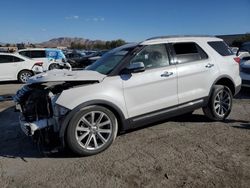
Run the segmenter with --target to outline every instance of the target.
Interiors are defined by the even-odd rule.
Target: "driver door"
[[[129,117],[134,117],[156,111],[160,111],[170,107],[178,104],[177,87],[177,80],[176,65],[170,65],[169,57],[166,48],[165,44],[157,44],[155,45],[149,45],[144,48],[131,60],[130,64],[141,62],[143,62],[145,66],[145,71],[138,73],[133,73],[129,75],[122,75],[124,95],[127,109]]]

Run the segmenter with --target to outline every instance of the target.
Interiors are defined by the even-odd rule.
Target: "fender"
[[[228,79],[233,83],[234,87],[235,90],[235,84],[233,80],[230,76],[226,75],[222,75],[220,76],[215,80],[210,88],[209,96],[208,99],[210,99],[210,97],[211,97],[214,85],[216,85],[216,84],[219,80],[224,78]],[[235,93],[234,91],[233,95]]]
[[[112,111],[117,115],[120,117],[117,117],[120,124],[119,130],[125,130],[126,128],[125,129],[126,120],[124,115],[122,112],[122,110],[114,104],[110,102],[103,100],[90,100],[92,101],[85,102],[81,104],[76,107],[65,116],[67,117],[64,118],[60,127],[59,134],[59,136],[63,141],[64,139],[65,132],[69,123],[73,116],[77,113],[82,109],[88,106],[95,105],[100,105],[108,108]],[[64,140],[63,143],[64,145]]]

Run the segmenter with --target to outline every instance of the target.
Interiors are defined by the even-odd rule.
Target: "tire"
[[[80,110],[70,121],[66,134],[66,141],[68,145],[69,149],[70,149],[75,153],[81,156],[87,156],[94,155],[103,151],[111,145],[115,139],[117,134],[118,128],[117,118],[115,116],[110,110],[104,107],[100,106],[90,106]]]
[[[22,70],[24,71],[19,72],[18,77],[18,81],[22,83],[26,83],[28,79],[32,76],[33,76],[33,72],[26,70]]]
[[[214,121],[222,121],[226,119],[229,115],[231,111],[232,107],[232,100],[233,96],[231,91],[227,86],[219,85],[215,85],[213,88],[213,90],[207,106],[205,107],[203,107],[203,111],[206,116],[210,119]]]
[[[49,66],[49,70],[58,69],[60,69],[60,66],[58,64],[54,63],[53,63]]]

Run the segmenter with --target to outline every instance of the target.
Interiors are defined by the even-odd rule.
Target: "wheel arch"
[[[110,102],[102,100],[93,100],[81,104],[76,107],[71,111],[67,114],[62,123],[59,132],[59,136],[63,143],[64,146],[65,144],[65,134],[70,121],[74,115],[80,111],[82,109],[86,107],[95,105],[102,106],[108,109],[112,112],[113,112],[117,119],[118,123],[118,132],[122,132],[121,131],[126,129],[125,127],[126,121],[125,117],[121,109],[116,105]]]
[[[19,76],[21,72],[26,71],[28,71],[32,73],[32,76],[36,75],[35,74],[32,70],[28,69],[21,69],[23,70],[19,70],[16,77],[17,77],[17,80],[19,80]]]
[[[224,75],[220,76],[220,77],[216,79],[213,85],[213,86],[216,85],[223,85],[228,87],[231,91],[234,96],[235,94],[235,84],[233,80],[230,76],[226,75]]]

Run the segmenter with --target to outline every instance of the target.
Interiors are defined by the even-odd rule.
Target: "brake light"
[[[241,60],[239,57],[235,57],[234,59],[236,63],[237,62],[239,65]]]
[[[41,66],[43,65],[43,62],[37,62],[33,65],[36,66],[34,65]]]

